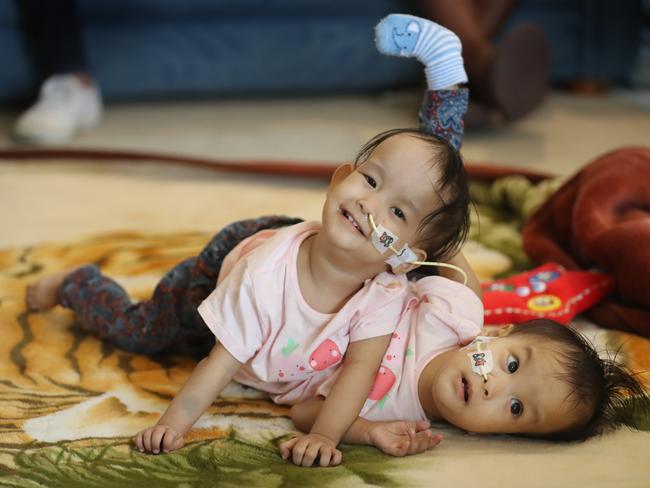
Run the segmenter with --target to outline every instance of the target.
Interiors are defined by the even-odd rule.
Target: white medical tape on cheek
[[[398,254],[395,254],[385,261],[388,264],[394,269],[402,264],[416,262],[418,259],[417,255],[413,252],[407,243]]]
[[[369,213],[367,218],[372,229],[371,236],[371,242],[377,251],[382,254],[388,249],[392,251],[394,255],[384,261],[394,270],[401,265],[407,263],[421,266],[425,265],[441,267],[453,269],[463,276],[463,285],[467,285],[468,279],[467,273],[460,267],[447,263],[419,261],[417,256],[410,248],[407,242],[400,252],[392,245],[400,239],[397,236],[381,225],[377,226],[374,221],[373,215]]]
[[[477,374],[483,377],[486,382],[487,380],[487,375],[493,370],[493,356],[491,350],[481,347],[492,339],[484,336],[478,336],[474,341],[463,349],[468,349],[473,345],[477,346],[475,352],[468,352],[467,355],[469,359],[472,371]]]
[[[378,252],[382,254],[387,250],[395,243],[400,239],[393,233],[384,227],[380,223],[378,226],[373,225],[373,230],[371,234],[371,240],[373,245]]]

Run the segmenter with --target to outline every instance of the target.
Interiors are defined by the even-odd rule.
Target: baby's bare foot
[[[58,291],[64,279],[71,271],[64,271],[49,275],[28,286],[26,290],[25,301],[28,310],[33,311],[45,311],[50,309],[58,304]]]

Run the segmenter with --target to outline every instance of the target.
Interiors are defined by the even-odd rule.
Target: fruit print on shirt
[[[309,365],[316,371],[321,371],[341,361],[342,357],[341,353],[336,343],[329,339],[327,339],[315,349],[309,359]]]
[[[385,397],[395,383],[396,377],[392,370],[383,364],[379,369],[372,388],[367,399],[374,400],[380,400]]]
[[[276,374],[277,381],[293,381],[305,379],[314,372],[323,370],[341,361],[343,356],[338,346],[334,341],[327,339],[317,347],[309,358],[306,365],[303,359],[303,352],[298,343],[294,339],[289,338],[284,346],[280,349],[281,355],[276,355],[274,360],[277,369]]]
[[[378,401],[379,408],[383,409],[385,403],[390,397],[389,392],[396,383],[397,377],[393,369],[398,368],[399,364],[399,358],[400,346],[399,342],[401,338],[397,332],[394,332],[386,354],[377,374],[372,388],[367,399]],[[393,366],[392,370],[389,365]]]

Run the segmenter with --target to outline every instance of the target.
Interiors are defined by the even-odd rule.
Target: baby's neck
[[[369,271],[363,273],[355,264],[330,253],[317,233],[309,237],[302,242],[298,254],[297,267],[300,290],[306,302],[317,311],[325,313],[336,313],[361,288],[366,280],[376,275]]]

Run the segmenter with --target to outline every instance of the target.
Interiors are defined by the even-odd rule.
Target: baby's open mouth
[[[357,229],[360,234],[365,235],[362,230],[360,226],[353,216],[346,210],[342,208],[340,210],[342,214],[347,220],[351,222],[353,226]]]
[[[465,403],[467,403],[469,399],[470,394],[469,393],[469,385],[467,380],[463,377],[461,378],[463,386],[463,391],[464,399]]]

